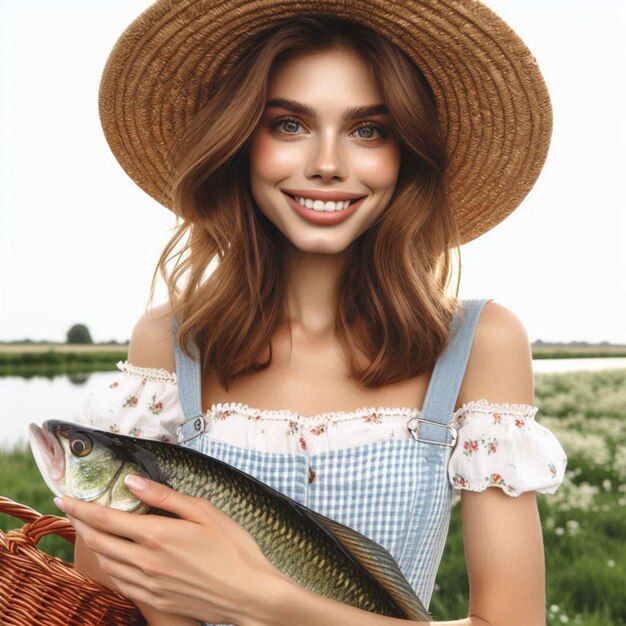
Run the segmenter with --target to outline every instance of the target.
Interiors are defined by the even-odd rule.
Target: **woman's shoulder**
[[[488,487],[497,486],[510,496],[517,496],[526,491],[554,493],[563,480],[568,457],[555,435],[534,420],[539,407],[534,405],[534,381],[531,346],[526,328],[516,312],[492,300],[485,304],[478,319],[454,418],[454,424],[458,429],[458,442],[450,458],[448,469],[450,481],[455,487],[471,491],[483,491]]]
[[[489,299],[482,308],[478,321],[476,331],[477,335],[493,337],[495,335],[509,335],[512,331],[525,336],[526,331],[523,323],[517,314],[510,308],[498,302],[493,299]]]
[[[137,367],[163,369],[169,372],[175,372],[176,367],[174,351],[171,307],[169,303],[156,306],[147,311],[137,320],[131,336],[128,354],[128,361]]]
[[[533,404],[534,398],[534,384],[532,366],[532,353],[529,338],[524,324],[515,312],[494,300],[490,300],[483,306],[477,322],[469,357],[457,402],[457,408],[467,402],[481,398],[486,398],[492,402]]]

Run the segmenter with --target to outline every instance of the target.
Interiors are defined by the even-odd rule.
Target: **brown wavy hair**
[[[180,221],[161,255],[152,280],[150,303],[159,272],[167,286],[172,314],[180,323],[178,339],[188,355],[187,342],[192,341],[200,352],[204,376],[214,369],[225,390],[237,377],[269,367],[272,358],[271,339],[282,320],[284,292],[281,252],[284,236],[257,208],[250,189],[248,148],[264,110],[270,83],[279,63],[298,54],[344,47],[356,52],[365,60],[390,112],[391,126],[401,145],[400,169],[394,194],[381,217],[350,245],[349,256],[338,281],[335,333],[353,379],[368,388],[382,387],[429,371],[447,344],[460,281],[460,236],[446,193],[446,150],[431,89],[419,69],[399,49],[379,34],[357,23],[330,16],[300,16],[262,34],[246,54],[217,81],[206,104],[196,115],[173,153],[172,205]],[[445,291],[453,275],[452,252],[458,250],[458,275],[454,296]],[[258,361],[269,346],[269,359]],[[359,351],[368,359],[363,367]]]

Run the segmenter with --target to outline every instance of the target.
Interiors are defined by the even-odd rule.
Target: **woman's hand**
[[[96,553],[101,570],[110,576],[121,594],[133,601],[143,603],[161,611],[208,622],[238,624],[255,622],[255,616],[270,614],[274,593],[287,578],[268,561],[253,538],[245,529],[204,499],[186,496],[154,481],[143,480],[144,488],[135,487],[127,482],[129,489],[146,504],[178,515],[180,519],[151,515],[138,515],[68,497],[54,500],[66,514],[87,547]]]

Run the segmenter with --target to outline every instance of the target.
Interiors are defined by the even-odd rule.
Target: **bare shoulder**
[[[170,372],[175,372],[175,360],[173,344],[172,317],[171,309],[169,304],[163,304],[150,309],[139,318],[134,327],[129,345],[128,360],[131,364],[138,367],[163,368]]]
[[[518,316],[510,309],[494,301],[489,301],[484,305],[478,320],[465,374],[457,402],[457,408],[468,401],[484,399],[494,403],[511,403],[534,404],[534,380],[532,368],[532,354],[529,337],[524,325]]]

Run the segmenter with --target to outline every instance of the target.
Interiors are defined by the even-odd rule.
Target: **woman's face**
[[[356,53],[342,48],[298,56],[285,61],[278,67],[270,87],[265,111],[250,145],[250,173],[252,194],[259,208],[295,247],[304,252],[335,254],[344,250],[375,222],[388,205],[394,191],[400,164],[400,145],[390,129],[382,95],[370,77],[366,64]],[[354,110],[366,107],[375,109],[359,113]]]

